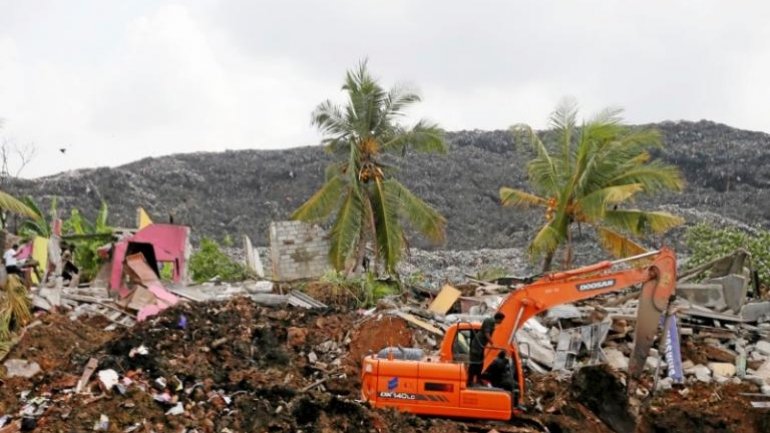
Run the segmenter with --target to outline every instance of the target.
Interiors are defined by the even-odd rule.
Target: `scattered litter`
[[[119,381],[119,376],[116,371],[111,369],[102,370],[97,373],[98,378],[104,387],[106,391],[110,391],[114,386],[118,385]]]
[[[6,376],[10,378],[15,377],[31,378],[41,372],[41,367],[37,362],[20,359],[9,359],[4,362],[4,366],[6,370]]]

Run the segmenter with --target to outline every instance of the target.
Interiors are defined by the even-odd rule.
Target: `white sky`
[[[0,137],[20,145],[35,143],[38,155],[21,176],[34,177],[77,168],[121,164],[141,158],[183,152],[252,148],[267,149],[316,144],[320,136],[309,126],[310,111],[325,98],[338,99],[344,71],[368,56],[372,72],[387,86],[406,82],[419,88],[425,100],[412,113],[435,121],[448,130],[505,128],[521,121],[542,128],[550,111],[563,95],[576,97],[587,115],[608,105],[626,107],[626,118],[633,123],[708,119],[747,129],[770,132],[770,1],[588,1],[320,0],[232,1],[68,0],[0,0],[0,118],[5,119]]]

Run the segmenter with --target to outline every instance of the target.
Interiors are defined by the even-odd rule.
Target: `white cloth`
[[[15,256],[16,256],[17,252],[13,248],[9,248],[11,249],[6,250],[3,256],[5,262],[5,266],[16,266],[18,262]]]

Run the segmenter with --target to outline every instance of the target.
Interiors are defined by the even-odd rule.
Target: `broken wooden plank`
[[[429,306],[429,310],[438,314],[444,315],[449,311],[459,298],[461,295],[461,291],[446,283],[442,288],[438,295]]]
[[[443,331],[428,323],[419,319],[413,315],[399,311],[394,311],[393,314],[419,327],[437,335],[442,335],[442,337],[444,333]]]
[[[178,287],[174,288],[167,288],[167,290],[174,294],[186,299],[196,302],[204,302],[210,299],[210,297],[206,295],[198,289],[189,287]]]
[[[82,392],[87,385],[91,377],[98,366],[98,360],[94,357],[90,358],[80,379],[77,384],[75,391],[77,393]]]

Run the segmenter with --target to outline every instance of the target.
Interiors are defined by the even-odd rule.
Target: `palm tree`
[[[659,132],[651,128],[631,128],[623,124],[619,109],[606,109],[587,122],[577,125],[578,109],[573,101],[563,101],[550,117],[550,130],[543,135],[543,139],[528,125],[517,125],[510,128],[516,137],[527,136],[536,155],[527,165],[529,182],[533,192],[504,187],[498,192],[503,206],[535,206],[545,209],[545,222],[528,247],[533,258],[544,257],[543,271],[550,270],[554,254],[559,246],[565,242],[565,267],[571,264],[572,226],[584,224],[594,227],[603,246],[618,257],[633,255],[645,250],[630,238],[652,233],[660,234],[683,223],[683,219],[666,212],[642,210],[624,207],[640,193],[655,193],[665,190],[682,191],[684,182],[677,168],[651,159],[648,149],[663,146]]]
[[[353,271],[362,261],[367,243],[371,242],[375,256],[375,268],[381,259],[388,272],[393,272],[406,244],[403,221],[432,241],[441,242],[444,238],[446,221],[441,215],[392,177],[393,167],[382,162],[388,156],[405,155],[407,149],[423,152],[447,152],[442,131],[437,125],[421,120],[409,128],[396,123],[406,107],[421,100],[418,95],[401,87],[385,91],[367,70],[367,64],[365,60],[354,70],[348,70],[342,90],[346,93],[347,103],[342,107],[328,100],[319,104],[312,114],[312,122],[325,136],[322,143],[338,160],[327,167],[325,184],[293,213],[293,219],[309,222],[323,221],[334,215],[330,236],[329,262],[338,270]]]

